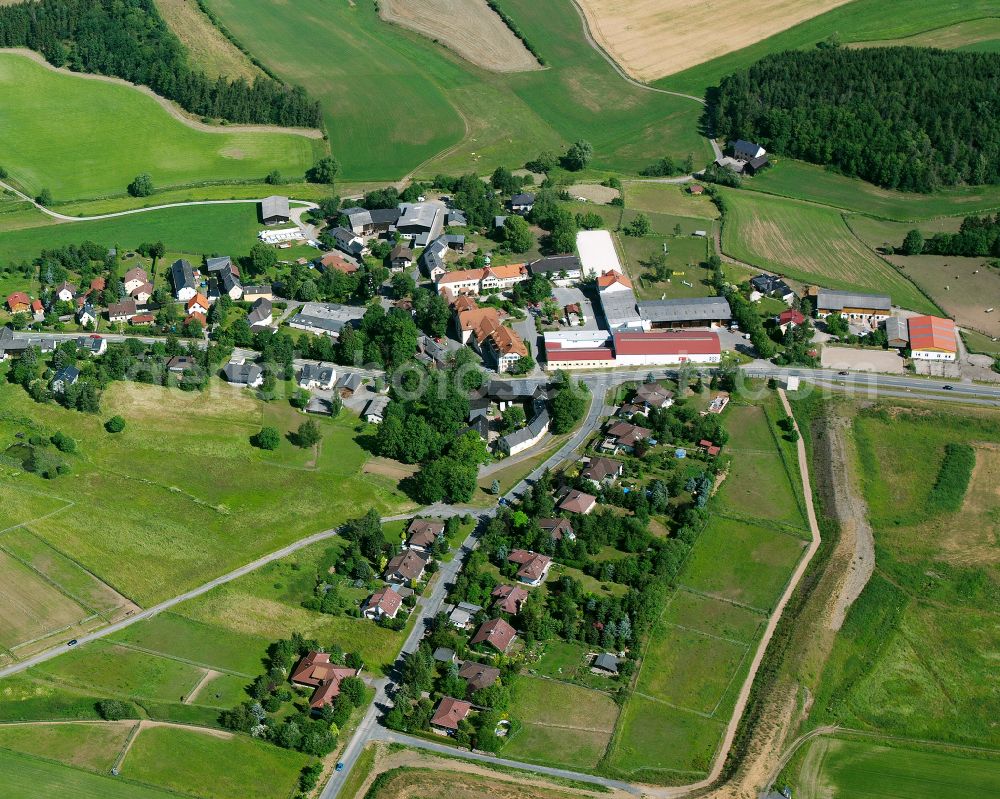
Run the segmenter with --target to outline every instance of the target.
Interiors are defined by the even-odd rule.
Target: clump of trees
[[[134,197],[146,197],[153,194],[154,188],[151,176],[147,173],[141,173],[128,185],[127,190],[130,195]]]
[[[750,138],[772,151],[824,165],[888,188],[926,192],[943,185],[994,183],[1000,181],[1000,105],[983,99],[993,97],[1000,68],[1000,54],[960,52],[908,47],[853,49],[828,46],[808,51],[792,50],[767,56],[746,69],[723,78],[707,109],[709,127],[725,139]]]
[[[977,257],[1000,256],[1000,214],[992,216],[986,215],[982,217],[970,216],[964,218],[959,231],[955,233],[938,232],[926,240],[918,229],[909,230],[900,249],[904,255],[917,255],[922,254]]]
[[[571,431],[585,414],[588,406],[589,392],[582,380],[574,384],[566,371],[559,371],[556,376],[557,391],[551,403],[551,420],[550,429],[555,434],[560,434]]]

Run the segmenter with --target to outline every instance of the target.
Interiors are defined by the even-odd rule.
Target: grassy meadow
[[[209,0],[209,6],[241,41],[286,80],[302,85],[323,104],[331,145],[347,179],[396,179],[414,169],[422,176],[440,172],[491,171],[496,165],[519,166],[543,149],[562,150],[576,138],[586,138],[595,146],[594,168],[634,172],[667,152],[682,159],[691,152],[699,162],[709,157],[708,145],[698,134],[699,105],[689,100],[651,93],[625,83],[583,39],[579,18],[567,0],[508,0],[504,8],[542,52],[548,68],[530,73],[499,74],[483,71],[427,39],[381,20],[372,4],[331,4],[318,0],[302,0],[291,15],[284,6],[257,1]],[[393,110],[380,100],[391,97]]]
[[[75,767],[106,774],[113,766],[117,756],[125,744],[134,722],[124,721],[115,723],[13,724],[0,726],[0,750],[9,750],[56,760]]]
[[[933,313],[938,310],[914,285],[895,269],[877,256],[862,242],[854,237],[840,213],[833,209],[760,194],[724,189],[727,217],[723,230],[723,249],[728,255],[803,282],[838,289],[889,293],[894,304],[908,309]]]
[[[6,98],[0,116],[0,147],[9,176],[32,195],[47,187],[56,201],[125,193],[126,187],[138,173],[148,172],[158,187],[209,181],[259,179],[276,167],[291,176],[300,175],[311,165],[324,142],[288,133],[201,131],[171,116],[156,100],[129,86],[57,72],[21,54],[0,53],[0,92]]]
[[[624,187],[625,204],[627,208],[651,212],[703,219],[717,219],[719,215],[718,207],[705,195],[691,195],[688,190],[689,184],[667,184],[648,181],[628,181]]]

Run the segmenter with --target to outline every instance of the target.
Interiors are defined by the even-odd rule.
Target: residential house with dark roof
[[[464,602],[460,602],[454,606],[448,615],[449,621],[452,625],[458,629],[465,629],[471,624],[474,617],[482,610],[481,606],[472,603]]]
[[[115,323],[126,323],[138,314],[136,301],[132,299],[128,299],[117,303],[113,303],[108,306],[108,317],[110,322]]]
[[[402,604],[402,597],[390,587],[386,586],[371,595],[360,608],[362,616],[370,619],[395,618]]]
[[[820,288],[817,294],[816,312],[818,318],[823,319],[827,316],[836,313],[851,321],[862,321],[874,324],[884,321],[891,315],[891,299],[889,295],[873,294],[826,289]]]
[[[511,211],[520,214],[527,214],[532,210],[535,200],[535,195],[532,193],[520,193],[512,196],[508,204]]]
[[[526,590],[517,586],[503,584],[496,587],[491,594],[494,600],[493,607],[505,613],[512,615],[517,615],[521,610],[529,595]]]
[[[389,581],[398,581],[402,583],[407,583],[413,581],[419,581],[423,576],[428,560],[428,556],[413,549],[407,549],[391,559],[387,565],[384,578]]]
[[[341,214],[347,217],[347,225],[353,233],[360,236],[369,237],[378,236],[395,230],[396,224],[400,216],[400,208],[368,209],[356,206],[341,211]]]
[[[430,551],[437,538],[444,533],[445,527],[444,521],[428,519],[413,519],[407,529],[408,538],[406,546],[425,552]]]
[[[471,646],[481,645],[490,647],[502,654],[506,654],[516,638],[516,632],[512,626],[502,619],[498,618],[485,622],[479,629],[470,641]]]
[[[575,533],[569,520],[562,518],[544,518],[538,520],[539,527],[543,531],[549,533],[550,537],[553,541],[560,541],[565,539],[571,541],[576,539]]]
[[[265,298],[260,298],[254,302],[247,316],[247,321],[251,328],[254,329],[269,327],[272,323],[273,306],[271,301]]]
[[[389,257],[390,269],[397,271],[411,268],[413,264],[414,254],[412,247],[400,242],[391,251]]]
[[[617,675],[619,670],[619,661],[618,657],[610,653],[600,653],[593,659],[592,668],[610,675]]]
[[[317,389],[328,390],[332,389],[336,378],[336,372],[334,366],[322,363],[318,364],[305,363],[300,371],[298,383],[299,387],[305,389],[310,390]]]
[[[365,249],[365,241],[350,230],[343,227],[337,227],[328,232],[332,238],[336,247],[350,255],[355,257],[361,255]]]
[[[548,432],[550,424],[550,417],[547,409],[543,409],[533,417],[527,425],[501,438],[497,443],[498,450],[509,457],[536,445],[544,436]]]
[[[609,427],[607,431],[607,438],[601,448],[613,451],[620,450],[627,452],[632,452],[636,444],[652,436],[652,430],[623,421],[619,421]]]
[[[223,367],[223,375],[229,383],[255,388],[263,384],[263,370],[257,364],[240,357],[233,359]]]
[[[541,585],[545,580],[553,561],[549,556],[527,550],[515,549],[508,555],[508,560],[520,566],[517,576],[520,581],[531,586]]]
[[[613,481],[622,476],[624,467],[622,462],[602,457],[593,457],[590,461],[581,471],[581,475],[599,487],[606,482]]]
[[[195,281],[193,267],[186,259],[178,259],[172,263],[170,270],[171,277],[171,281],[174,291],[175,298],[179,301],[186,302],[194,297],[197,292],[197,287]]]
[[[77,350],[93,357],[103,355],[107,350],[107,341],[104,337],[94,334],[86,336],[79,336],[76,340]]]
[[[465,662],[459,670],[458,675],[467,681],[469,692],[474,692],[491,686],[496,683],[500,676],[500,669],[470,660]]]
[[[76,295],[77,289],[74,285],[65,280],[61,284],[54,289],[54,295],[57,300],[64,302],[71,302]]]
[[[582,268],[579,260],[576,255],[557,255],[544,257],[528,264],[528,269],[532,276],[542,274],[558,285],[570,283],[580,280],[582,276]]]
[[[641,403],[649,409],[660,409],[669,407],[673,404],[674,398],[673,392],[664,388],[661,384],[653,382],[640,384],[636,389],[635,394],[635,401]]]
[[[763,273],[750,279],[751,292],[748,298],[755,303],[763,297],[773,297],[790,304],[795,299],[795,293],[783,279],[774,275]]]
[[[76,384],[80,376],[80,371],[74,366],[71,365],[63,367],[56,372],[49,386],[54,393],[64,393],[69,386]]]

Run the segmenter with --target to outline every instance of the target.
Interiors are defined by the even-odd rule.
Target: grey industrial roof
[[[631,321],[637,321],[642,318],[636,309],[636,298],[634,292],[628,288],[611,292],[602,292],[599,296],[600,303],[609,327],[613,328]]]
[[[467,226],[467,219],[464,211],[457,209],[449,209],[447,212],[447,224],[451,226]]]
[[[909,341],[909,333],[907,321],[899,317],[891,317],[885,320],[885,328],[887,337],[890,341],[895,340]]]
[[[548,274],[552,273],[578,271],[581,269],[581,265],[576,255],[557,255],[542,258],[531,263],[527,267],[532,274]]]
[[[364,416],[373,415],[382,416],[389,403],[389,398],[383,395],[378,395],[369,400],[364,410],[363,414]]]
[[[429,230],[434,226],[437,216],[441,209],[437,206],[424,203],[402,203],[399,207],[400,214],[397,221],[397,227],[423,227]]]
[[[597,656],[594,661],[593,666],[607,671],[617,673],[618,669],[618,658],[614,655],[610,653],[602,653]]]
[[[839,310],[845,307],[864,308],[872,308],[887,311],[891,309],[891,299],[888,295],[868,294],[854,292],[824,289],[818,291],[817,308],[825,310]]]
[[[346,390],[355,391],[361,385],[362,379],[360,375],[356,373],[345,373],[338,381],[337,388],[348,389]]]
[[[276,216],[290,217],[290,210],[288,197],[273,195],[265,198],[261,202],[261,214],[264,219]]]
[[[171,277],[175,292],[183,288],[195,288],[192,264],[184,259],[177,259],[171,266]]]
[[[366,308],[328,303],[315,303],[311,302],[303,305],[299,313],[289,319],[289,325],[293,327],[311,327],[332,332],[338,332],[347,324],[359,320],[364,316]]]
[[[643,301],[638,305],[643,317],[655,322],[684,321],[702,321],[727,320],[731,318],[731,309],[727,300],[722,297],[701,297],[695,298],[649,301]]]

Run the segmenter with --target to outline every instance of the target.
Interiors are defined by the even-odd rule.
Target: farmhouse
[[[305,389],[319,389],[328,390],[332,389],[336,376],[336,370],[331,366],[320,363],[320,364],[305,363],[301,369],[298,382],[299,387]]]
[[[136,289],[149,283],[149,279],[147,273],[142,267],[134,267],[125,273],[124,278],[124,286],[126,293],[132,295]]]
[[[721,363],[721,343],[717,333],[706,331],[653,331],[643,333],[623,332],[615,333],[613,337],[616,363],[622,366],[674,365],[684,363]]]
[[[341,250],[352,256],[359,256],[365,251],[365,241],[350,230],[343,227],[337,227],[328,232],[336,247]]]
[[[778,327],[784,334],[789,329],[801,326],[806,323],[806,317],[800,311],[793,309],[787,309],[774,318]]]
[[[575,255],[556,255],[544,257],[528,264],[528,269],[532,276],[540,274],[545,276],[557,284],[578,281],[582,275],[582,269],[580,261]]]
[[[263,382],[263,370],[255,363],[246,361],[242,356],[229,361],[223,369],[223,375],[228,382],[237,385],[241,385],[253,388],[259,387]]]
[[[288,321],[289,327],[317,334],[322,334],[334,337],[338,336],[344,326],[360,322],[364,315],[366,308],[329,303],[307,302],[301,308],[299,313],[291,317]]]
[[[310,651],[299,662],[293,670],[289,678],[293,684],[315,689],[310,700],[310,709],[319,710],[324,706],[332,703],[339,694],[341,681],[346,678],[356,676],[357,670],[352,668],[331,663],[329,653]]]
[[[567,519],[561,518],[538,519],[539,528],[544,532],[548,532],[550,537],[554,541],[559,541],[565,539],[571,541],[577,539],[571,524]]]
[[[390,253],[389,259],[391,269],[396,270],[403,270],[411,268],[413,263],[414,253],[413,249],[409,246],[403,243],[398,243]]]
[[[439,237],[444,230],[444,210],[441,205],[429,203],[401,203],[398,207],[400,212],[396,222],[396,229],[402,238],[409,239],[414,239],[421,235],[425,236],[425,243]]]
[[[550,423],[548,411],[543,409],[524,427],[501,438],[497,444],[498,450],[508,456],[513,455],[530,448],[539,442],[549,429]]]
[[[751,292],[749,296],[750,301],[757,302],[763,297],[772,297],[780,299],[789,304],[794,300],[795,294],[785,281],[778,277],[770,274],[763,273],[750,279]]]
[[[657,329],[695,327],[715,327],[728,325],[732,317],[731,309],[726,298],[717,296],[667,300],[643,301],[639,303],[639,311],[648,324],[647,328]]]
[[[820,288],[817,295],[817,317],[822,319],[831,314],[837,313],[850,320],[857,321],[866,321],[872,323],[883,321],[891,315],[891,298],[887,295],[865,294],[854,292],[830,290]]]
[[[129,293],[131,298],[140,306],[145,306],[153,294],[154,288],[152,284],[147,282],[139,285],[130,292]]]
[[[475,661],[470,660],[465,662],[459,670],[458,675],[467,681],[469,691],[474,692],[492,686],[500,676],[500,670],[494,667],[479,663]]]
[[[261,222],[266,225],[272,225],[276,224],[287,223],[291,221],[289,202],[287,197],[273,195],[263,199],[260,203],[260,210]]]
[[[502,619],[498,618],[486,622],[482,625],[470,641],[471,646],[484,645],[491,647],[502,654],[506,654],[516,638],[516,632],[512,626]]]
[[[177,259],[171,266],[171,280],[174,290],[175,297],[178,301],[185,302],[191,299],[196,295],[197,291],[192,265],[186,259]]]
[[[573,513],[586,515],[593,511],[596,505],[596,497],[585,493],[575,489],[571,489],[565,493],[558,505],[558,509],[568,513]]]
[[[508,204],[511,211],[515,213],[524,215],[528,213],[532,210],[535,200],[535,195],[532,193],[520,193],[512,196]]]
[[[430,722],[432,729],[439,734],[450,735],[454,734],[458,729],[460,722],[466,719],[472,709],[471,703],[450,697],[444,697],[439,704]]]
[[[361,609],[362,616],[370,619],[395,618],[402,604],[402,597],[390,587],[386,586],[373,594],[366,600]]]
[[[952,361],[956,360],[957,345],[955,324],[952,320],[928,315],[909,317],[908,322],[909,343],[912,358],[922,360]]]
[[[271,301],[265,298],[260,298],[254,302],[246,318],[248,323],[252,329],[267,327],[271,325],[272,321],[272,305]]]
[[[588,278],[598,276],[613,271],[620,273],[624,272],[616,251],[610,232],[606,230],[578,231],[576,242],[583,277]]]
[[[741,161],[748,161],[765,156],[767,152],[763,147],[756,143],[740,139],[734,142],[732,146],[733,157]]]
[[[312,263],[324,271],[336,271],[345,274],[352,274],[358,270],[359,266],[353,261],[349,260],[334,252],[326,252]]]
[[[386,580],[404,583],[421,580],[429,558],[413,549],[408,549],[391,559],[387,565],[385,574]]]
[[[525,589],[515,586],[503,584],[496,587],[491,594],[494,600],[493,607],[505,613],[512,615],[517,615],[521,610],[525,601],[528,599],[529,595]]]
[[[544,582],[552,563],[552,559],[548,556],[530,551],[518,549],[510,553],[508,560],[521,566],[517,573],[520,581],[529,585],[537,586]]]
[[[366,237],[378,236],[389,232],[395,229],[396,224],[400,217],[400,208],[374,209],[370,210],[355,206],[342,211],[342,215],[347,217],[349,227],[353,233]]]
[[[8,309],[11,314],[24,313],[28,312],[31,307],[31,299],[25,292],[15,292],[8,296],[6,302]]]
[[[907,320],[899,317],[890,317],[885,320],[884,324],[888,346],[899,349],[909,346],[909,339],[908,324]]]

